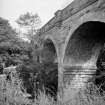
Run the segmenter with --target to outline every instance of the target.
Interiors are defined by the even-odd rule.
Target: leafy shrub
[[[58,75],[57,64],[53,64],[49,63],[51,64],[46,63],[48,64],[36,63],[32,64],[28,63],[29,64],[24,64],[19,66],[18,68],[17,66],[17,70],[19,74],[19,76],[23,81],[23,85],[25,89],[26,87],[27,93],[30,93],[33,97],[34,98],[36,93],[37,95],[39,90],[41,91],[44,91],[45,89],[46,94],[50,94],[52,96],[56,97],[57,95],[58,79]]]

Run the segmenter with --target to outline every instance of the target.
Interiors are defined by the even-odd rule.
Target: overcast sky
[[[20,15],[25,13],[28,12],[32,12],[34,15],[34,13],[38,13],[39,17],[40,16],[42,23],[43,26],[47,21],[53,17],[55,12],[59,9],[61,9],[68,5],[68,3],[69,5],[71,1],[74,1],[72,0],[0,0],[0,17],[2,17],[9,20],[12,26],[15,27],[16,27],[16,25],[15,21]]]

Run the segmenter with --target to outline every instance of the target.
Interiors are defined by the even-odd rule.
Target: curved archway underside
[[[50,39],[45,40],[44,45],[43,45],[43,52],[42,53],[43,58],[45,58],[43,59],[46,62],[56,63],[59,62],[57,61],[57,53],[55,47],[53,43]],[[45,60],[44,59],[45,59]]]
[[[65,52],[64,62],[65,64],[67,63],[71,65],[80,64],[86,62],[90,59],[91,59],[92,56],[97,56],[98,54],[98,53],[105,42],[105,23],[97,21],[91,21],[84,23],[77,28],[70,38]]]
[[[46,70],[48,71],[46,71],[49,78],[47,79],[51,82],[46,82],[48,83],[44,86],[48,88],[47,93],[50,94],[52,95],[50,96],[54,96],[55,100],[57,98],[58,84],[58,65],[57,54],[55,46],[52,40],[48,39],[46,39],[43,44],[43,48],[41,52],[41,60],[43,64],[45,64],[44,70],[45,69]]]

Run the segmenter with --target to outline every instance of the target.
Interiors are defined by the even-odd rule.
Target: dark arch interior
[[[68,43],[65,53],[64,61],[66,64],[69,60],[72,63],[79,63],[88,61],[95,52],[96,54],[97,50],[95,49],[98,49],[102,47],[105,41],[105,23],[97,21],[93,22],[95,21],[90,21],[85,23],[81,25],[80,26],[80,27],[76,29],[76,30],[72,35]]]
[[[57,64],[57,56],[55,47],[53,43],[50,39],[46,39],[48,40],[45,40],[43,47],[43,51],[42,55],[44,59],[42,59],[46,61],[44,62],[49,62],[53,63],[56,62]]]
[[[48,39],[44,41],[43,48],[42,53],[41,51],[42,55],[41,54],[42,58],[42,63],[46,64],[45,65],[44,67],[45,69],[47,74],[46,77],[47,78],[45,82],[46,93],[51,94],[53,97],[54,95],[55,100],[57,98],[58,84],[58,68],[57,55],[55,47],[53,43],[50,39]]]

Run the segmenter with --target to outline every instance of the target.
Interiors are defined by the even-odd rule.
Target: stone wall
[[[71,83],[76,85],[77,83],[75,80],[75,78],[77,78],[81,80],[76,74],[72,78],[69,73],[75,70],[71,67],[71,65],[72,66],[70,61],[71,61],[71,56],[66,56],[66,50],[71,43],[70,44],[70,39],[72,38],[74,34],[73,34],[82,24],[87,23],[92,21],[93,22],[100,22],[105,23],[105,4],[104,0],[74,0],[72,3],[62,10],[58,10],[55,14],[55,16],[47,23],[41,28],[38,34],[45,40],[44,43],[47,39],[51,39],[55,47],[57,54],[58,60],[59,82],[58,86],[61,93],[62,93],[63,89],[69,84],[69,88],[71,85]],[[83,48],[82,50],[80,51],[85,50],[82,45],[86,44],[84,40],[85,39],[80,39],[80,41],[79,42],[83,41],[84,43],[80,46],[79,47]],[[74,68],[78,70],[77,71],[81,69],[81,66],[79,65],[75,65],[74,63]],[[79,34],[84,34],[82,33],[78,33],[76,40],[78,40],[79,36]],[[75,49],[79,49],[77,47],[76,45]],[[73,42],[75,43],[75,45],[79,43]],[[83,71],[86,69],[82,69]],[[68,92],[72,91],[68,88],[70,91]],[[85,61],[84,65],[86,63]],[[78,53],[77,51],[76,53]],[[68,58],[69,60],[67,60]],[[74,60],[76,60],[75,58]],[[71,68],[70,70],[70,66]],[[99,36],[100,38],[100,35]],[[103,38],[104,40],[104,37]]]

